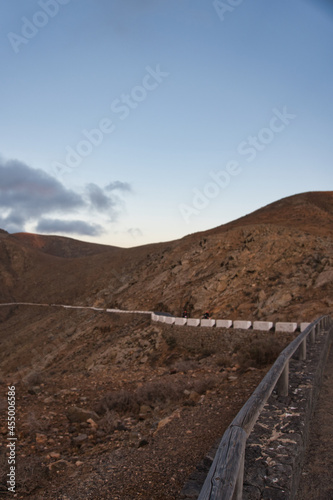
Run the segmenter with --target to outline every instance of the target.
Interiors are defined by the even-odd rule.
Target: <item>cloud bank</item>
[[[91,223],[86,221],[92,214],[96,216],[104,215],[110,223],[116,222],[124,207],[124,202],[116,192],[131,192],[130,185],[117,180],[110,183],[103,188],[93,183],[88,184],[79,192],[67,188],[58,180],[41,169],[35,169],[17,160],[4,161],[0,159],[0,227],[11,233],[16,232],[25,232],[27,224],[35,223],[36,231],[44,233],[62,233],[95,236],[99,236],[106,232],[106,228],[99,223]]]

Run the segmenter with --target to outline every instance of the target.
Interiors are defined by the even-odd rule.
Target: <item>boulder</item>
[[[90,419],[94,420],[96,422],[99,418],[97,414],[93,411],[78,407],[73,406],[73,407],[68,408],[66,415],[68,419],[71,423],[76,423],[85,422],[89,420]]]

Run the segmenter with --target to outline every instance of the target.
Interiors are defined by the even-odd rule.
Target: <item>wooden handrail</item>
[[[306,342],[308,335],[311,342],[315,342],[315,335],[321,329],[332,325],[332,319],[328,316],[322,316],[309,325],[306,329],[283,350],[269,371],[236,416],[224,434],[220,443],[213,462],[197,500],[241,500],[242,496],[243,482],[245,449],[246,441],[254,426],[262,409],[276,386],[280,395],[287,395],[288,391],[289,360],[299,348],[299,359],[306,359]]]

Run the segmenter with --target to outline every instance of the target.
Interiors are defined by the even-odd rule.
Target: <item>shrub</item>
[[[198,363],[192,360],[185,360],[181,361],[178,361],[173,367],[173,369],[177,372],[181,372],[186,373],[190,370],[194,370],[198,367]]]
[[[108,410],[112,410],[121,413],[129,413],[127,412],[137,413],[139,409],[139,403],[136,394],[125,390],[118,390],[120,391],[111,392],[105,395],[100,403],[97,408],[97,412],[101,414],[105,414]]]
[[[232,359],[230,353],[229,355],[225,354],[219,354],[216,359],[216,362],[217,366],[223,367],[225,368],[231,366],[232,362]]]
[[[185,380],[175,380],[172,378],[167,378],[163,380],[156,380],[147,382],[133,392],[122,390],[109,393],[105,395],[96,408],[97,413],[105,416],[109,411],[110,415],[107,417],[111,426],[114,413],[125,414],[127,413],[138,414],[142,404],[153,407],[157,405],[162,406],[169,403],[181,401],[185,397],[184,392],[185,389],[194,390],[200,394],[202,394],[216,385],[216,379],[211,377],[207,379],[197,380],[189,382]]]
[[[169,380],[158,380],[156,381],[152,381],[147,383],[138,389],[137,394],[141,404],[153,405],[157,403],[165,403],[168,401],[176,401],[180,399],[183,393],[183,388],[181,384],[176,384]]]
[[[244,367],[251,364],[258,367],[262,367],[274,363],[281,351],[281,348],[278,342],[275,338],[268,337],[263,339],[255,339],[251,344],[247,346],[247,350],[240,351],[240,364]]]
[[[49,472],[47,468],[44,464],[42,459],[34,456],[23,458],[22,457],[18,460],[17,469],[17,479],[18,477],[17,487],[21,492],[26,494],[29,496],[38,488],[43,487],[49,479]]]
[[[119,423],[119,421],[117,413],[113,411],[107,410],[104,415],[99,421],[98,423],[99,429],[103,430],[106,434],[111,434],[117,427]]]
[[[212,376],[207,378],[193,381],[191,389],[198,393],[199,394],[203,394],[209,390],[213,389],[214,388],[218,385],[219,381],[217,377]]]
[[[24,379],[24,384],[29,388],[40,385],[43,381],[42,375],[40,372],[36,371],[31,371]]]
[[[170,336],[166,338],[166,342],[170,349],[172,349],[176,347],[177,343],[176,338],[174,336]]]

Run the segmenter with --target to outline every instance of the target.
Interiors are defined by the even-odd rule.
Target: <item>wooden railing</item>
[[[315,342],[317,333],[333,327],[333,320],[328,316],[322,316],[311,324],[295,339],[284,349],[262,381],[234,419],[224,434],[217,451],[213,462],[199,496],[197,500],[242,500],[244,464],[246,441],[252,430],[262,409],[275,387],[279,395],[288,396],[289,362],[292,356],[296,353],[301,361],[306,359],[306,344],[308,338],[311,343]]]

